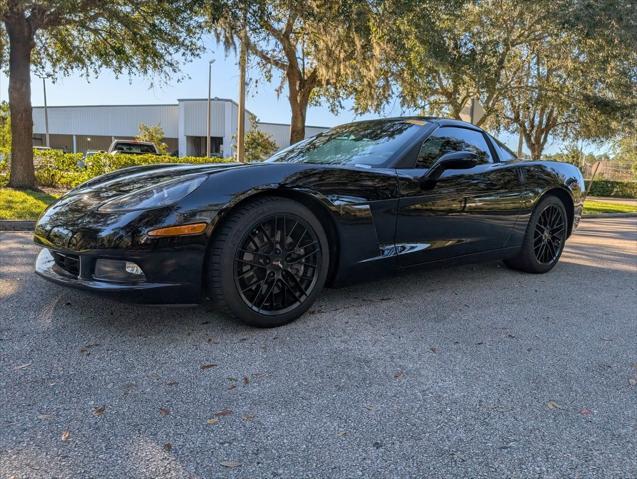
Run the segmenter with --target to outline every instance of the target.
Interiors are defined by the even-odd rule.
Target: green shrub
[[[603,196],[623,198],[637,198],[637,181],[624,181],[602,180],[594,180],[590,190],[589,195],[594,196]],[[587,188],[589,183],[587,181]]]
[[[38,186],[65,188],[70,189],[94,177],[119,169],[134,166],[167,163],[184,163],[199,164],[229,162],[233,159],[197,157],[177,157],[154,155],[135,155],[99,153],[91,156],[84,160],[82,153],[65,153],[59,150],[34,150],[34,162],[36,179]],[[8,152],[0,151],[0,186],[6,185],[9,173],[8,168]]]

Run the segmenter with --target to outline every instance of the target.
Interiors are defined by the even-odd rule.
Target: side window
[[[504,162],[507,161],[516,160],[517,156],[505,145],[495,138],[491,137],[495,145],[496,150],[497,150],[500,161]]]
[[[430,136],[422,145],[417,159],[416,168],[430,168],[436,160],[446,153],[458,151],[470,151],[476,153],[483,162],[492,162],[493,160],[484,135],[478,131],[465,128],[451,127],[441,127]]]

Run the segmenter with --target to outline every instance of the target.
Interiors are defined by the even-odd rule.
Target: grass
[[[637,205],[633,204],[619,202],[587,200],[584,204],[584,214],[620,213],[637,213]]]
[[[0,188],[0,220],[16,219],[23,220],[36,220],[48,205],[54,201],[60,196],[60,192],[33,191],[31,190],[17,190],[10,188]],[[637,205],[619,202],[587,200],[584,206],[584,214],[617,213],[637,213]]]
[[[49,193],[42,191],[22,190],[18,190],[10,188],[0,188],[0,220],[36,220],[48,205],[55,201],[59,195],[55,193]]]

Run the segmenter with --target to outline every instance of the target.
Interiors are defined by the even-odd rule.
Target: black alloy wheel
[[[563,244],[566,232],[566,222],[562,210],[555,205],[548,205],[541,213],[536,224],[533,241],[533,248],[537,261],[542,264],[550,264],[554,262],[559,255]]]
[[[260,314],[267,315],[286,313],[301,304],[309,295],[318,280],[321,255],[321,246],[315,233],[303,219],[286,214],[276,214],[261,221],[248,232],[236,252],[234,260],[234,279],[242,299],[251,309]]]
[[[531,273],[545,273],[551,270],[558,262],[563,250],[568,233],[568,220],[564,203],[556,196],[550,195],[545,197],[538,203],[530,217],[523,243],[518,253],[513,257],[505,260],[505,264],[511,268]]]
[[[213,234],[206,273],[209,297],[226,312],[250,325],[260,327],[273,327],[285,324],[299,317],[310,307],[322,290],[328,274],[330,249],[327,236],[321,223],[313,213],[301,203],[282,197],[267,196],[252,200],[234,209]]]

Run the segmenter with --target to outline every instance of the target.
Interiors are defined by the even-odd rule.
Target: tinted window
[[[348,164],[361,164],[371,166],[381,165],[391,158],[423,130],[424,121],[414,120],[384,120],[382,121],[365,121],[340,126],[293,145],[279,152],[266,161],[271,162],[308,163],[343,165]]]
[[[505,145],[496,139],[491,137],[495,145],[496,150],[497,150],[500,161],[508,161],[517,159],[517,156]]]
[[[128,154],[138,154],[157,153],[152,145],[135,143],[128,143],[120,142],[115,145],[114,149],[116,151]]]
[[[464,128],[448,127],[441,127],[430,136],[423,144],[419,153],[416,167],[421,168],[428,168],[445,153],[459,151],[470,151],[476,153],[483,162],[493,162],[491,154],[485,138],[481,132]]]

